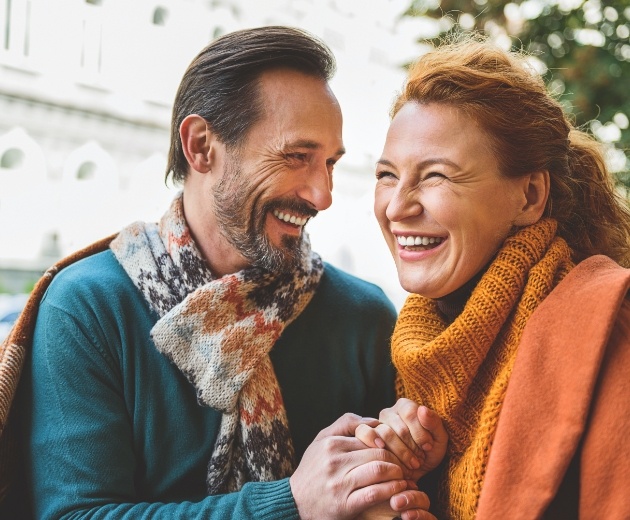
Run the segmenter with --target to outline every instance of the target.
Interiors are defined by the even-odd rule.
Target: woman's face
[[[527,188],[522,179],[511,179],[501,175],[487,135],[474,120],[455,107],[441,104],[421,105],[410,101],[396,114],[389,128],[382,156],[377,165],[376,175],[375,212],[386,241],[395,260],[401,285],[407,291],[437,299],[452,292],[466,283],[490,261],[510,232],[518,216],[527,203]]]

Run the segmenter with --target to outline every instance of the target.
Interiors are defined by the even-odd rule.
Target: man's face
[[[213,189],[214,216],[218,229],[231,253],[246,262],[236,261],[235,271],[249,264],[275,271],[294,268],[299,258],[305,223],[320,211],[328,208],[332,201],[332,174],[334,165],[344,152],[342,138],[342,116],[336,99],[324,81],[295,71],[281,69],[264,73],[260,80],[260,93],[263,104],[263,116],[249,131],[243,143],[235,150],[225,149],[222,176]]]

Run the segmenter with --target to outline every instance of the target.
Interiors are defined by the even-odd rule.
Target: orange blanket
[[[579,458],[580,495],[579,500],[580,518],[630,519],[630,450],[627,445],[630,428],[630,300],[626,298],[630,285],[630,270],[623,269],[606,257],[594,256],[577,265],[536,310],[525,328],[501,411],[477,511],[478,520],[505,518],[513,520],[541,518],[557,492],[569,463],[576,454]]]

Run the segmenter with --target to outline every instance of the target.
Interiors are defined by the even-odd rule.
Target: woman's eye
[[[434,179],[445,178],[447,177],[443,174],[439,172],[430,172],[424,176],[424,179],[429,179],[433,178]]]
[[[393,179],[397,177],[391,172],[387,171],[378,171],[377,170],[376,175],[377,180],[386,179]]]

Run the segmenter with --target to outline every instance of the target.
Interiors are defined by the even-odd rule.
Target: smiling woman
[[[486,133],[475,121],[457,108],[436,103],[424,104],[410,102],[403,106],[392,121],[382,157],[378,164],[375,211],[397,266],[401,285],[405,290],[434,298],[443,297],[461,287],[490,261],[514,225],[530,224],[539,219],[544,211],[546,179],[541,173],[519,178],[511,178],[501,174]]]
[[[460,40],[440,45],[416,62],[392,111],[392,120],[376,173],[375,213],[397,267],[401,286],[412,293],[401,310],[392,340],[392,357],[398,372],[398,394],[436,411],[445,422],[450,441],[442,468],[424,478],[419,487],[430,490],[432,509],[439,518],[629,518],[630,457],[624,436],[630,426],[630,302],[627,297],[630,282],[630,262],[630,211],[617,195],[596,141],[575,129],[520,53],[502,51],[480,37],[460,36]],[[413,423],[403,417],[401,404],[379,417],[404,438],[401,421],[412,431]]]

